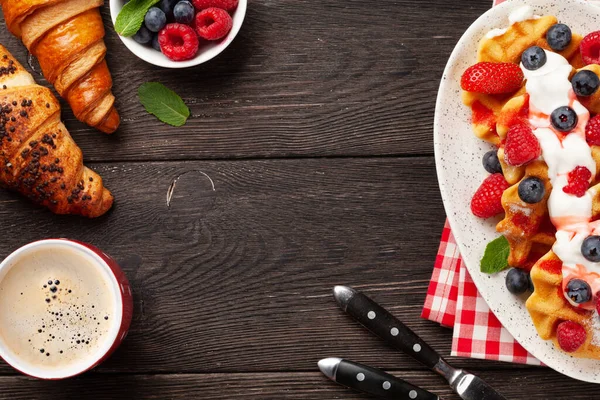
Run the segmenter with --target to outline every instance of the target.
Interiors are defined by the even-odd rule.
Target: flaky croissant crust
[[[0,46],[0,184],[4,187],[18,192],[26,196],[36,203],[42,205],[59,214],[74,214],[89,217],[97,217],[108,211],[112,206],[113,198],[111,194],[103,185],[102,178],[97,174],[83,165],[82,153],[60,120],[60,104],[49,89],[36,84],[31,76],[12,56],[4,47]]]
[[[38,58],[44,75],[49,82],[53,84],[60,95],[68,101],[76,117],[83,122],[104,132],[111,133],[117,129],[120,123],[120,117],[114,106],[115,99],[112,93],[112,79],[105,60],[106,50],[104,39],[105,32],[99,9],[104,0],[0,0],[9,30],[21,39],[31,53]]]

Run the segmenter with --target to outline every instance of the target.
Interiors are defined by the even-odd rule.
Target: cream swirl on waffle
[[[530,6],[526,5],[521,7],[514,10],[509,16],[509,22],[511,26],[519,22],[522,22],[531,19],[537,19],[541,18],[537,15],[534,15],[534,9]],[[509,28],[497,28],[493,29],[486,34],[486,38],[491,39],[498,36],[505,34]]]
[[[581,246],[585,238],[591,235],[600,233],[600,221],[592,221],[592,209],[596,188],[589,188],[581,198],[564,192],[563,188],[568,185],[568,174],[578,166],[582,166],[593,172],[596,172],[596,163],[593,158],[591,148],[586,141],[585,128],[590,117],[589,111],[577,100],[569,78],[573,68],[566,59],[558,54],[546,50],[547,60],[546,64],[537,70],[531,71],[520,65],[527,80],[526,90],[530,97],[530,105],[529,121],[542,149],[542,156],[548,167],[548,173],[553,189],[548,202],[550,218],[557,230],[553,251],[562,260],[563,289],[572,278],[584,279],[591,287],[594,294],[600,291],[600,263],[589,262],[581,253]],[[564,106],[570,107],[578,114],[578,124],[572,131],[565,134],[554,129],[551,123],[550,116],[555,109]],[[593,309],[594,305],[591,301],[584,304],[575,304],[566,296],[573,306]]]

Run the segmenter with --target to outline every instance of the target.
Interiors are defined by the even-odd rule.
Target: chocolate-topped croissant
[[[74,214],[89,217],[97,217],[107,212],[112,206],[113,196],[103,185],[102,178],[97,174],[83,165],[83,158],[81,150],[75,143],[60,119],[60,104],[49,89],[36,84],[32,76],[12,56],[4,47],[0,45],[0,184],[4,187],[21,193],[36,203],[44,206],[58,214]]]
[[[104,42],[105,31],[99,9],[103,4],[103,0],[0,0],[8,29],[16,36],[20,38],[31,53],[38,59],[44,75],[49,82],[53,84],[59,94],[68,101],[77,119],[106,133],[113,133],[120,125],[120,117],[114,106],[115,99],[112,93],[112,79],[105,60],[106,50]]]

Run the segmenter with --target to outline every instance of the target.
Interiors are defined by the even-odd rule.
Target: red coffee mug
[[[115,307],[112,313],[111,324],[108,331],[108,337],[104,339],[96,352],[73,365],[60,368],[43,368],[33,366],[20,360],[18,354],[11,350],[0,336],[0,357],[14,368],[22,373],[39,379],[54,380],[69,378],[83,373],[97,366],[108,358],[119,346],[127,335],[131,322],[133,310],[133,301],[131,288],[128,280],[119,265],[108,255],[96,247],[86,243],[67,239],[49,239],[31,243],[20,248],[8,256],[0,265],[0,283],[12,266],[24,257],[35,252],[51,251],[55,249],[61,249],[75,252],[78,256],[86,258],[90,263],[96,267],[110,287],[110,295],[114,300]],[[2,301],[0,292],[0,302]]]

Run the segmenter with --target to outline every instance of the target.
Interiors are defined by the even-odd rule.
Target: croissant
[[[75,143],[60,119],[60,104],[50,89],[36,84],[32,76],[23,67],[4,47],[0,44],[0,185],[8,189],[19,192],[38,204],[43,205],[58,214],[74,214],[92,218],[100,216],[112,208],[113,196],[103,185],[102,177],[83,165],[83,158],[81,150]]]
[[[105,32],[99,9],[103,4],[103,0],[0,0],[1,5],[8,28],[13,34],[20,38],[28,49],[38,60],[45,77],[56,89],[59,94],[68,101],[77,119],[106,133],[113,133],[120,125],[120,117],[114,106],[115,99],[112,93],[112,79],[105,60],[106,48],[103,40]]]

